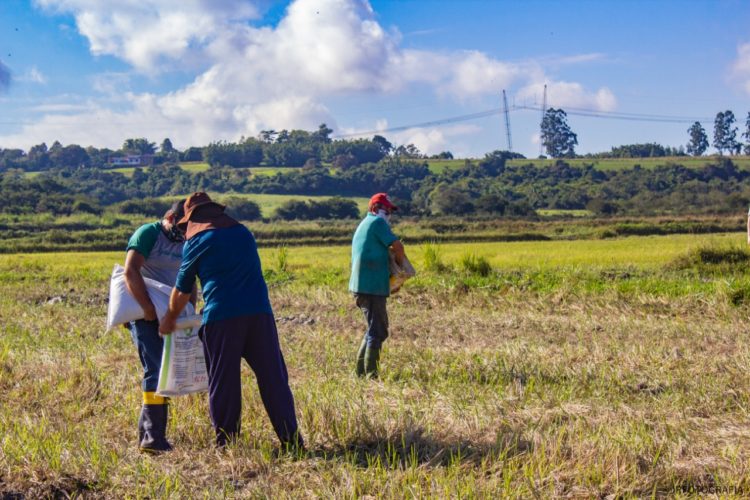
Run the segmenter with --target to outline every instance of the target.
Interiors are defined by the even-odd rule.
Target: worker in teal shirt
[[[390,294],[389,249],[392,247],[397,264],[402,264],[405,255],[403,245],[391,230],[389,221],[392,213],[397,210],[386,193],[376,193],[370,200],[367,214],[356,229],[352,242],[352,265],[349,289],[355,296],[357,305],[363,312],[367,326],[365,334],[357,354],[356,369],[357,376],[378,377],[378,372],[381,346],[388,336],[388,319],[385,301]]]

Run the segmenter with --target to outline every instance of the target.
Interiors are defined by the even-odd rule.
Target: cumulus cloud
[[[575,108],[592,109],[598,111],[611,111],[616,109],[617,101],[612,91],[605,87],[592,91],[586,90],[579,82],[551,81],[546,83],[547,87],[548,107],[568,107]],[[539,100],[543,96],[545,81],[524,86],[518,93],[519,99],[530,99]]]
[[[96,55],[112,55],[127,61],[137,68],[144,71],[158,70],[163,62],[200,54],[201,50],[214,37],[228,29],[232,29],[232,25],[256,18],[259,13],[254,5],[244,0],[35,0],[36,4],[49,11],[73,14],[79,33],[88,39],[92,53]]]
[[[454,154],[465,155],[462,151],[456,150],[450,145],[455,145],[458,139],[475,134],[482,130],[479,126],[471,124],[461,124],[435,128],[412,129],[388,135],[391,141],[396,145],[414,144],[423,154],[432,155],[451,149]]]
[[[10,85],[11,78],[11,74],[10,69],[6,66],[0,60],[0,92],[6,91]]]
[[[478,51],[429,51],[402,48],[400,32],[382,27],[367,0],[294,0],[277,26],[255,27],[249,21],[259,18],[260,9],[249,0],[34,0],[45,11],[71,13],[79,33],[88,40],[92,54],[111,55],[127,61],[139,72],[150,74],[186,66],[196,77],[189,84],[164,94],[128,94],[128,77],[121,74],[100,75],[92,84],[107,100],[117,96],[119,113],[106,110],[104,102],[78,115],[79,125],[74,125],[75,116],[58,117],[48,116],[23,133],[42,134],[44,139],[62,138],[74,142],[73,136],[94,123],[97,131],[82,142],[91,144],[95,137],[103,137],[102,145],[120,145],[123,132],[157,138],[169,136],[176,145],[198,145],[219,139],[236,140],[241,135],[252,136],[267,128],[313,128],[323,122],[336,129],[335,117],[326,104],[330,97],[345,94],[398,93],[416,85],[429,87],[437,96],[460,101],[499,93],[504,88],[520,88],[521,95],[530,95],[547,81],[552,104],[611,109],[617,102],[609,89],[589,90],[577,83],[550,81],[539,62],[505,62]],[[441,129],[413,131],[411,136],[403,135],[404,142],[412,142],[426,152],[439,152],[461,129]]]
[[[732,75],[739,80],[746,93],[750,94],[750,43],[746,43],[739,46],[737,50],[738,54],[736,59],[732,67]]]

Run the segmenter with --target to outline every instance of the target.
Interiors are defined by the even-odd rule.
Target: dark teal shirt
[[[201,282],[204,301],[203,322],[208,323],[240,316],[265,313],[272,314],[267,286],[263,277],[256,242],[251,232],[244,225],[238,224],[231,227],[204,231],[190,238],[185,244],[182,263],[177,277],[176,288],[183,293],[190,293],[197,275]]]
[[[398,239],[392,232],[388,223],[383,219],[369,212],[355,232],[352,243],[352,265],[349,290],[355,293],[362,293],[383,296],[390,296],[389,272],[389,246]]]

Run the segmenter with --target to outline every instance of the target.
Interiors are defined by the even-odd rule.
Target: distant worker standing
[[[130,239],[126,248],[125,281],[128,290],[144,311],[144,318],[128,324],[132,337],[137,349],[144,373],[142,382],[143,402],[138,424],[138,434],[139,446],[142,451],[157,453],[171,450],[171,446],[166,437],[168,414],[167,399],[156,394],[163,350],[163,340],[158,331],[159,324],[155,307],[150,298],[143,278],[146,277],[170,286],[174,285],[182,259],[184,235],[177,226],[177,222],[183,215],[183,200],[173,204],[160,221],[146,224],[137,229]]]
[[[176,319],[187,303],[190,291],[197,277],[201,282],[205,304],[201,332],[209,377],[209,410],[216,434],[216,444],[221,447],[236,439],[240,431],[241,405],[241,359],[245,359],[255,374],[263,404],[279,439],[285,448],[298,449],[303,447],[303,438],[299,435],[293,396],[289,386],[287,370],[280,347],[275,321],[254,237],[246,227],[224,213],[225,207],[212,201],[206,193],[196,192],[185,201],[185,214],[178,224],[186,229],[186,241],[182,263],[170,299],[169,310],[159,324],[161,334],[169,334],[175,330]]]
[[[390,215],[397,210],[386,193],[376,193],[370,200],[367,214],[355,231],[352,242],[352,264],[349,291],[355,295],[357,305],[362,311],[366,320],[367,328],[357,354],[356,375],[375,379],[378,375],[381,346],[388,336],[388,319],[385,301],[390,294],[389,248],[393,249],[396,261],[400,266],[403,262],[405,254],[403,245],[390,229]]]

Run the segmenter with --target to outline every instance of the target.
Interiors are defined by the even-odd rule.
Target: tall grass
[[[428,271],[438,273],[443,272],[448,269],[442,259],[442,252],[439,244],[435,242],[428,242],[422,246],[422,252],[423,268]]]

